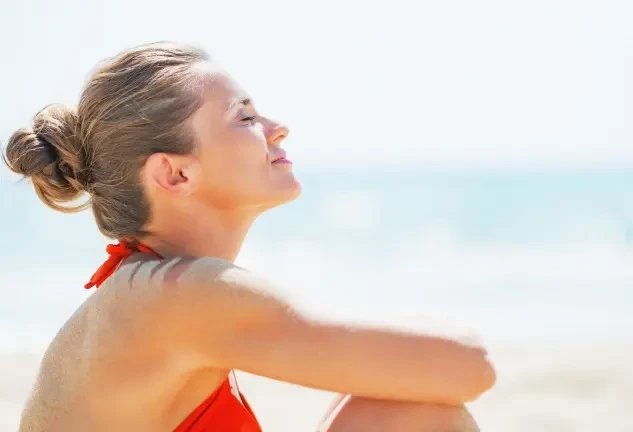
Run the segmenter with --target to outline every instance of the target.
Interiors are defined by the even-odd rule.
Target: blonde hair
[[[76,108],[55,104],[46,107],[35,116],[31,127],[19,129],[9,138],[4,155],[5,164],[14,172],[31,178],[35,191],[43,202],[53,209],[64,212],[75,212],[91,206],[100,231],[110,238],[135,238],[144,234],[143,229],[150,217],[150,209],[141,184],[139,174],[146,158],[154,153],[189,154],[193,149],[195,140],[187,121],[202,104],[202,81],[195,65],[210,59],[205,52],[192,46],[172,43],[154,43],[127,50],[101,64],[88,80]],[[87,193],[89,200],[79,204],[71,204]]]

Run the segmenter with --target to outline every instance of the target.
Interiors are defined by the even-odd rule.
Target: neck
[[[142,242],[164,257],[177,256],[204,257],[213,257],[232,262],[236,259],[247,233],[255,219],[256,215],[243,213],[238,211],[222,211],[210,212],[207,208],[205,212],[192,212],[198,216],[180,214],[171,216],[162,221],[155,220],[150,229],[151,234]],[[199,214],[206,214],[202,219]]]

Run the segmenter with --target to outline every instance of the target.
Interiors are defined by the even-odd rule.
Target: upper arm
[[[170,260],[140,262],[128,265],[116,272],[111,281],[115,286],[114,296],[122,300],[114,307],[116,318],[109,320],[109,325],[117,326],[119,335],[132,340],[136,349],[154,349],[156,345],[170,347],[170,351],[188,359],[190,367],[210,366],[225,367],[234,361],[239,340],[264,328],[270,328],[293,313],[291,307],[273,285],[232,263],[217,258],[175,258]]]
[[[379,398],[450,403],[461,403],[474,398],[491,386],[494,379],[494,372],[482,349],[465,345],[451,339],[427,334],[353,325],[310,317],[289,304],[274,285],[246,270],[222,260],[204,258],[175,261],[144,276],[140,270],[130,284],[132,297],[137,297],[135,309],[145,306],[147,333],[159,336],[161,344],[195,362],[191,367],[206,365],[222,368],[232,368],[284,381],[327,390]]]

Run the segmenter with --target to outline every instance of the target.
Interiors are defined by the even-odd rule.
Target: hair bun
[[[33,117],[33,128],[21,128],[11,136],[7,144],[4,159],[9,169],[16,173],[30,178],[38,195],[43,202],[52,208],[64,212],[73,212],[81,210],[86,207],[86,203],[75,205],[66,205],[80,197],[87,188],[88,180],[83,148],[76,135],[77,123],[77,115],[74,109],[61,105],[50,105]]]

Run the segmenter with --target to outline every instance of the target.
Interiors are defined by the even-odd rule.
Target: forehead
[[[225,130],[228,123],[235,115],[235,113],[239,106],[238,102],[244,98],[246,93],[232,77],[227,72],[209,64],[203,72],[204,85],[203,96],[204,101],[200,107],[194,114],[191,119],[192,125],[199,140],[204,141],[209,141],[213,135]]]
[[[235,102],[247,97],[246,92],[228,72],[216,65],[210,62],[205,62],[198,65],[204,81],[204,105],[213,105],[219,111],[225,112],[230,109]]]

